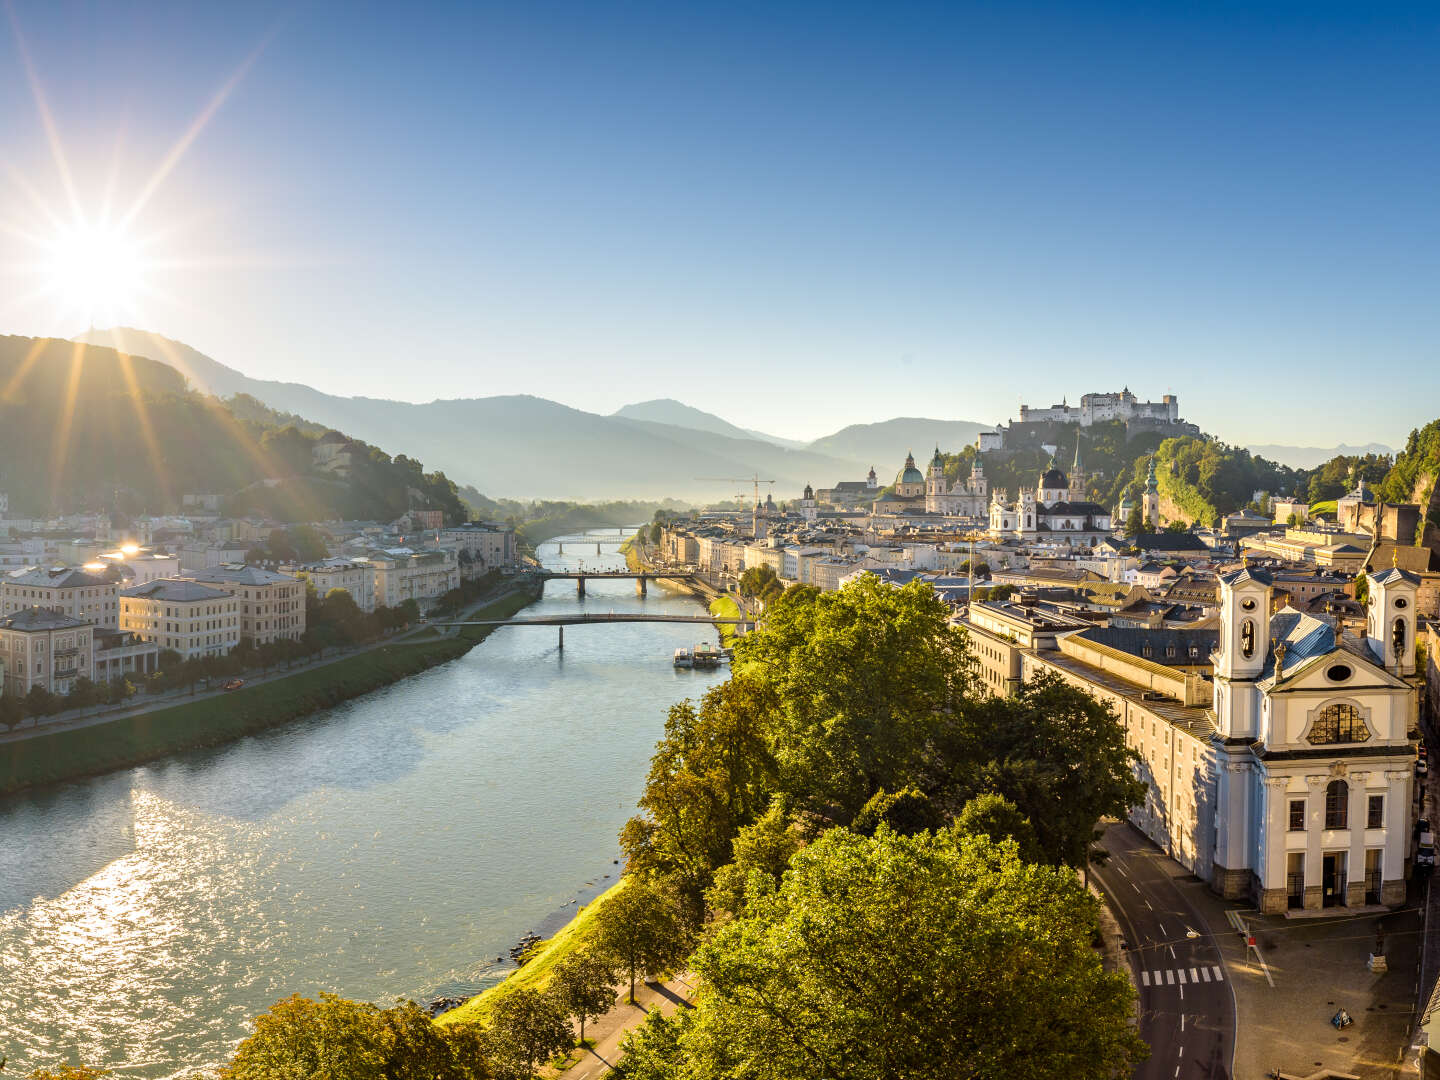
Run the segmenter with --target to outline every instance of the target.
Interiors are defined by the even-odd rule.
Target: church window
[[[1291,799],[1289,803],[1289,831],[1305,831],[1305,799]]]
[[[1397,597],[1393,603],[1394,608],[1398,610],[1403,610],[1407,605],[1407,600],[1403,597]]]
[[[1253,620],[1247,619],[1242,623],[1241,634],[1241,653],[1244,658],[1249,659],[1254,655],[1255,647],[1255,628]]]
[[[1359,713],[1353,706],[1341,703],[1328,705],[1321,710],[1308,735],[1308,741],[1314,744],[1327,744],[1363,742],[1369,739],[1370,733]]]
[[[1348,784],[1343,780],[1334,780],[1326,787],[1325,806],[1325,829],[1343,829],[1348,827]]]
[[[1394,650],[1398,658],[1402,656],[1406,648],[1406,628],[1404,618],[1398,618],[1394,620],[1393,629],[1393,644]]]
[[[1384,818],[1384,795],[1372,795],[1368,797],[1367,812],[1367,828],[1383,828]]]
[[[1256,607],[1256,601],[1252,598],[1243,601],[1241,607],[1247,611],[1253,611]]]

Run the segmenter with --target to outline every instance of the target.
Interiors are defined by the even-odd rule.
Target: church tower
[[[813,524],[818,518],[818,508],[813,489],[811,485],[807,483],[803,491],[799,506],[801,518],[808,524]]]
[[[1158,530],[1160,526],[1160,503],[1155,468],[1155,460],[1153,454],[1149,460],[1146,483],[1141,505],[1143,519],[1149,523]]]
[[[1086,484],[1087,478],[1083,466],[1081,452],[1082,435],[1077,427],[1076,436],[1076,446],[1073,464],[1069,476],[1070,485],[1069,490],[1069,499],[1073,502],[1081,502],[1086,501]]]
[[[943,457],[937,446],[926,472],[925,501],[925,511],[932,513],[943,513],[945,509],[944,504],[946,492]]]
[[[1415,649],[1416,616],[1415,604],[1419,583],[1417,576],[1393,567],[1381,572],[1367,575],[1369,591],[1366,633],[1368,643],[1388,671],[1403,677],[1412,675],[1416,672]]]
[[[867,488],[873,491],[879,488],[877,475],[873,465],[872,465],[869,471],[866,482]]]
[[[1253,739],[1259,735],[1258,712],[1259,698],[1254,683],[1264,670],[1269,646],[1269,623],[1273,582],[1268,573],[1248,566],[1220,577],[1220,616],[1219,641],[1214,656],[1214,693],[1217,728],[1221,737]]]

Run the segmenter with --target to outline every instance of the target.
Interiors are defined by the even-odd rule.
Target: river
[[[633,810],[669,705],[702,692],[723,673],[674,670],[669,659],[675,647],[716,638],[709,625],[617,624],[567,628],[562,653],[555,628],[504,628],[459,659],[337,708],[235,743],[0,802],[0,1055],[9,1054],[8,1076],[67,1060],[104,1065],[130,1077],[182,1077],[225,1060],[254,1016],[282,996],[327,991],[376,1002],[475,993],[511,969],[495,961],[528,930],[549,933],[618,874],[616,833]],[[556,581],[526,614],[601,611],[702,612],[696,602],[652,587],[643,601],[630,581],[590,582],[581,601],[572,582]],[[551,568],[623,568],[614,530],[601,531],[605,555],[575,538],[559,538],[540,547],[542,562]]]

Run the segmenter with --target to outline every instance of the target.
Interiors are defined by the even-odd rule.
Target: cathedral
[[[984,475],[982,460],[977,456],[970,475],[964,480],[958,480],[947,490],[942,457],[937,445],[934,456],[926,474],[925,509],[928,513],[954,516],[975,517],[984,517],[987,511],[988,499],[988,483]]]
[[[1060,470],[1053,459],[1034,490],[1023,490],[1018,500],[1011,502],[1005,489],[994,490],[989,506],[989,534],[992,538],[1061,543],[1071,546],[1092,547],[1113,534],[1112,518],[1109,510],[1089,500],[1086,495],[1086,478],[1077,441],[1075,460],[1069,477]]]

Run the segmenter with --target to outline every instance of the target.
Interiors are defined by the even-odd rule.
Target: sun
[[[78,316],[92,326],[120,324],[134,312],[137,301],[146,290],[145,273],[147,266],[144,243],[121,226],[102,221],[92,222],[78,220],[59,228],[48,242],[42,262],[43,290],[69,315]]]

